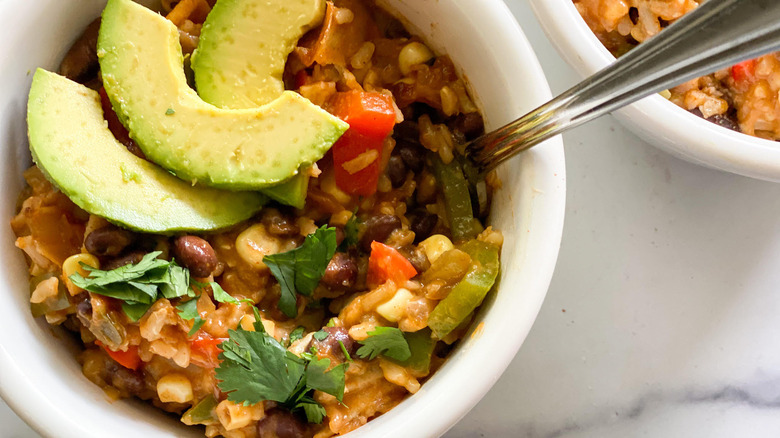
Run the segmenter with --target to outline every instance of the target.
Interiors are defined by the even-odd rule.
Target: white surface
[[[780,268],[780,186],[693,166],[643,143],[608,117],[566,135],[568,167],[568,208],[561,256],[548,297],[529,337],[509,369],[482,402],[447,434],[448,438],[495,437],[547,438],[700,437],[777,437],[780,433],[780,355],[777,340],[780,336]],[[555,92],[575,83],[576,74],[561,60],[541,32],[525,0],[509,2],[540,57]],[[37,437],[5,408],[0,408],[1,437],[30,438]]]
[[[545,297],[556,260],[562,231],[565,196],[565,174],[562,142],[557,138],[504,165],[498,172],[507,189],[495,193],[491,223],[501,229],[509,243],[502,250],[501,289],[520,288],[491,296],[474,320],[475,335],[468,335],[445,364],[421,390],[388,413],[349,435],[356,437],[438,435],[468,412],[492,386],[512,359],[528,333]],[[36,322],[29,313],[28,298],[21,294],[28,282],[21,255],[12,248],[13,237],[9,227],[0,227],[0,241],[6,250],[0,252],[0,290],[7,298],[4,306],[0,306],[0,320],[14,329],[14,335],[0,338],[0,391],[23,417],[45,436],[60,438],[146,437],[195,436],[201,431],[178,424],[151,407],[125,401],[109,404],[101,390],[84,379],[76,362],[40,319]],[[549,88],[529,46],[507,8],[500,0],[451,0],[443,2],[437,0],[389,1],[424,37],[446,47],[456,64],[469,74],[470,84],[481,101],[488,128],[497,127],[550,98]],[[97,14],[102,2],[93,0],[87,9],[74,9],[57,0],[38,0],[20,3],[0,4],[0,17],[13,17],[17,25],[8,27],[16,39],[36,29],[43,29],[39,44],[5,46],[15,64],[0,86],[0,132],[12,138],[1,143],[0,179],[8,182],[0,193],[0,217],[10,217],[21,183],[20,173],[28,161],[24,141],[23,110],[30,77],[23,72],[39,66],[51,68],[82,26],[67,21],[87,20]],[[518,74],[525,81],[513,84]],[[486,364],[482,358],[489,356],[493,359]],[[461,385],[468,378],[469,386]]]
[[[686,160],[746,176],[780,182],[780,149],[775,142],[742,135],[705,121],[674,105],[659,95],[654,95],[615,113],[615,117],[639,135],[666,151]],[[571,0],[530,0],[553,44],[583,78],[595,73],[610,64],[615,59],[599,41],[581,18]]]

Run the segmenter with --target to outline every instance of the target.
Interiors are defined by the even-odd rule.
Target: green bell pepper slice
[[[469,185],[460,164],[455,160],[445,165],[436,155],[432,158],[434,174],[444,195],[446,212],[449,221],[453,239],[457,241],[461,241],[475,238],[483,229],[479,220],[474,218]]]
[[[500,267],[499,260],[499,248],[494,245],[476,240],[472,240],[460,246],[460,249],[472,257],[472,264],[468,272],[461,281],[456,284],[447,297],[440,301],[429,316],[428,324],[433,332],[435,338],[442,339],[459,326],[482,302],[493,286],[498,275]]]
[[[430,365],[432,356],[436,342],[431,335],[431,330],[426,328],[416,332],[404,333],[404,337],[410,349],[411,355],[408,359],[404,361],[390,360],[411,370],[412,374],[417,377],[422,377],[427,376],[430,372]]]
[[[215,413],[215,409],[218,403],[216,399],[213,395],[208,395],[183,414],[181,420],[184,424],[191,425],[201,424],[202,425],[211,425],[216,424],[218,420]]]

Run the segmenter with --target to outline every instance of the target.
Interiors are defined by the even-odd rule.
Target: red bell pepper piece
[[[367,281],[371,285],[379,285],[384,283],[389,280],[398,285],[402,285],[418,274],[413,265],[400,253],[396,249],[374,240],[371,244],[371,253],[369,258],[368,275]]]
[[[380,171],[384,141],[391,132],[395,124],[396,116],[392,97],[379,93],[364,92],[354,90],[337,93],[330,103],[330,111],[350,125],[349,129],[332,148],[336,183],[339,188],[349,194],[367,196],[375,193]],[[349,163],[366,153],[373,154],[364,156],[367,162],[373,155],[373,159],[367,166],[355,170]]]
[[[198,331],[196,338],[190,339],[191,361],[195,364],[204,368],[216,368],[219,364],[218,356],[222,351],[219,345],[227,339],[223,338],[215,338],[202,331]]]
[[[141,359],[138,353],[138,346],[130,346],[127,351],[114,351],[107,347],[100,341],[96,339],[95,344],[103,348],[112,359],[124,367],[136,371],[142,363]]]
[[[392,130],[395,124],[396,117],[392,97],[384,94],[373,92],[363,92],[356,90],[338,93],[331,102],[332,112],[350,125],[350,128],[369,138],[378,139],[384,139]]]
[[[753,60],[747,60],[732,66],[731,71],[732,78],[737,82],[742,82],[749,79],[753,77],[755,73],[755,68],[756,62],[753,58]]]

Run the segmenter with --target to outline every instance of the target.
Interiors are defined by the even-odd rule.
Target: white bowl
[[[670,102],[659,95],[653,95],[614,113],[615,117],[624,125],[647,141],[678,157],[694,163],[721,170],[755,178],[778,182],[780,178],[780,143],[753,137],[723,128],[694,115]],[[615,57],[603,46],[581,17],[571,0],[530,0],[531,5],[547,36],[565,60],[584,78],[593,74],[615,61]]]
[[[109,402],[101,390],[83,377],[75,356],[76,346],[55,335],[44,320],[30,316],[27,271],[22,254],[13,246],[14,238],[7,221],[13,216],[17,196],[23,185],[22,172],[30,163],[25,130],[25,111],[32,70],[39,66],[53,70],[75,37],[100,12],[105,0],[82,0],[77,8],[67,0],[29,0],[22,2],[0,2],[0,27],[4,29],[5,43],[0,46],[0,154],[1,210],[0,291],[5,298],[0,313],[6,335],[0,338],[0,394],[18,414],[43,436],[62,438],[142,437],[146,438],[203,436],[198,429],[189,430],[177,421],[138,401]],[[545,296],[556,261],[562,231],[565,197],[565,172],[562,142],[558,137],[507,163],[499,173],[505,185],[495,198],[492,224],[503,231],[506,238],[502,259],[501,291],[486,301],[471,332],[445,364],[412,398],[348,436],[353,437],[439,436],[466,414],[498,379],[525,339]],[[515,118],[550,98],[549,88],[531,48],[506,6],[499,0],[388,0],[413,26],[414,30],[447,51],[468,76],[491,129]]]

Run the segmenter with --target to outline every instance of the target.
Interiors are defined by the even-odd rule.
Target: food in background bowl
[[[284,8],[256,11],[269,2],[181,1],[167,12],[167,20],[127,0],[110,0],[99,25],[90,26],[63,63],[63,72],[85,85],[39,69],[34,78],[28,109],[30,146],[37,165],[25,173],[28,184],[11,225],[30,265],[33,314],[76,333],[85,346],[80,358],[84,374],[114,397],[138,397],[181,416],[184,423],[205,426],[206,436],[328,436],[349,432],[400,403],[433,373],[468,329],[471,318],[497,278],[502,233],[482,226],[496,179],[470,188],[458,156],[458,146],[483,132],[482,119],[447,56],[438,56],[380,8],[360,0],[284,2]],[[193,49],[191,67],[200,97],[188,87],[182,62]],[[264,195],[231,189],[261,188]],[[263,31],[263,26],[279,26],[278,32]]]
[[[780,100],[777,95],[780,90],[780,54],[769,54],[687,82],[671,89],[666,96],[677,105],[721,126],[750,135],[772,140],[780,140]],[[619,56],[661,31],[670,24],[697,7],[700,2],[695,0],[678,1],[674,0],[635,0],[628,2],[621,0],[573,0],[578,11],[599,39],[615,56]]]

